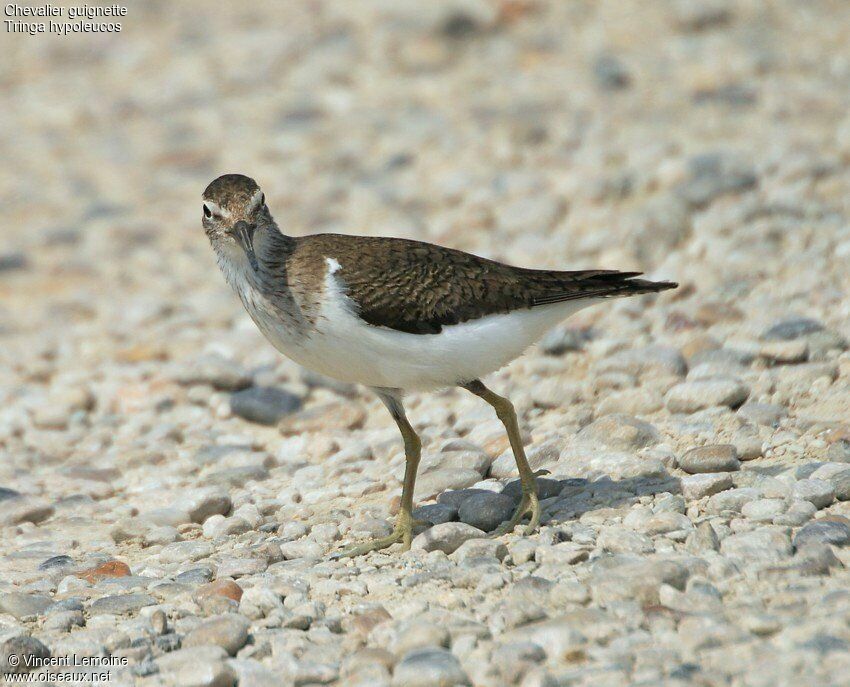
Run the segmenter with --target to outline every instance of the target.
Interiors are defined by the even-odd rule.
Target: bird
[[[541,524],[536,472],[530,470],[512,401],[488,388],[481,379],[515,359],[553,327],[585,307],[616,297],[660,292],[678,286],[675,282],[640,279],[641,273],[604,270],[559,271],[516,267],[440,245],[410,239],[323,233],[291,237],[281,231],[256,180],[241,174],[225,174],[212,181],[204,190],[202,224],[223,275],[262,334],[282,354],[306,368],[337,380],[367,386],[381,399],[398,427],[406,451],[401,503],[391,534],[341,550],[335,557],[358,556],[400,543],[402,551],[410,549],[414,527],[424,524],[413,518],[414,485],[423,445],[407,416],[403,401],[405,394],[460,386],[491,405],[505,429],[520,477],[521,499],[511,518],[494,531],[496,535],[512,532],[528,515],[530,533]]]

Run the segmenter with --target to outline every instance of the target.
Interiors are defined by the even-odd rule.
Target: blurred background
[[[778,286],[800,305],[838,303],[844,266],[835,273],[808,252],[847,255],[850,58],[847,47],[850,6],[844,2],[612,1],[478,0],[309,2],[132,3],[119,34],[62,37],[6,34],[0,70],[4,130],[0,179],[2,326],[7,333],[38,330],[39,342],[59,343],[99,325],[105,347],[130,317],[132,337],[166,334],[132,327],[148,313],[168,308],[162,327],[175,318],[210,315],[223,288],[199,225],[201,190],[223,172],[242,172],[258,179],[282,228],[293,234],[327,231],[403,236],[432,240],[523,265],[639,269],[683,280],[696,289],[687,316],[711,300],[733,305],[735,297],[772,298]]]

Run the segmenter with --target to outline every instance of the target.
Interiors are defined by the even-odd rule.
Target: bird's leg
[[[412,516],[413,497],[416,476],[421,454],[421,441],[406,417],[399,393],[394,390],[374,389],[388,409],[399,427],[404,443],[406,461],[403,488],[400,508],[392,533],[386,537],[378,538],[346,549],[334,555],[334,558],[351,557],[362,555],[369,552],[386,548],[398,542],[402,542],[402,550],[407,551],[411,548],[413,526],[431,524],[414,520]]]
[[[495,409],[496,413],[506,430],[519,472],[522,494],[521,501],[509,522],[503,523],[493,534],[497,536],[513,531],[526,514],[530,514],[530,523],[525,533],[529,534],[538,528],[540,520],[540,507],[537,492],[536,477],[537,473],[532,472],[527,460],[520,434],[515,410],[509,399],[498,395],[490,390],[479,380],[476,380],[462,385],[467,390],[483,399]]]

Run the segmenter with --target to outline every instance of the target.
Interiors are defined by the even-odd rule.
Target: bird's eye
[[[209,206],[205,204],[203,206],[203,213],[206,218],[210,218],[212,214],[212,212]]]

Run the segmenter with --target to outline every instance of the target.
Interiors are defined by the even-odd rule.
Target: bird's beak
[[[239,220],[233,227],[232,232],[238,243],[244,251],[253,270],[256,272],[259,268],[253,244],[254,233],[256,228],[254,224],[249,224],[243,220]]]

